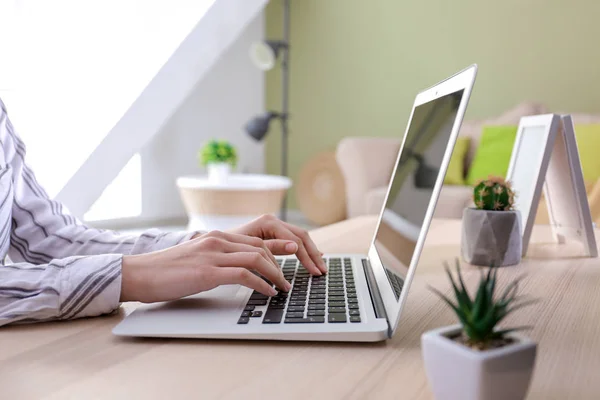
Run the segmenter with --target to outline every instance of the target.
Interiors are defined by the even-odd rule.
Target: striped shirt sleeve
[[[0,265],[0,326],[9,323],[73,318],[97,315],[110,312],[119,306],[122,255],[144,253],[168,248],[190,239],[197,232],[162,232],[158,230],[149,230],[138,236],[118,234],[114,231],[95,229],[87,226],[70,214],[61,203],[51,199],[37,181],[34,174],[25,162],[25,145],[16,133],[7,115],[5,106],[0,99],[0,138],[3,160],[0,171],[12,175],[11,184],[0,189],[9,192],[0,194],[13,202],[7,221],[0,221],[10,235],[9,257],[13,264]]]

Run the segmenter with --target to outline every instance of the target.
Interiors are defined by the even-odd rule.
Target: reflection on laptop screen
[[[403,283],[406,277],[430,202],[438,175],[463,94],[463,89],[415,107],[402,152],[398,162],[375,241],[376,250],[383,264],[397,299],[399,298]]]

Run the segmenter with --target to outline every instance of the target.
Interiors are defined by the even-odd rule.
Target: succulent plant
[[[463,333],[466,337],[466,344],[474,348],[482,350],[488,348],[493,341],[504,340],[507,333],[527,328],[521,327],[502,329],[497,329],[498,324],[511,313],[522,307],[532,304],[535,300],[523,300],[522,296],[517,295],[520,278],[511,282],[499,297],[495,297],[495,292],[497,280],[497,268],[490,267],[487,274],[482,271],[476,295],[472,298],[465,286],[460,269],[460,262],[456,260],[456,271],[458,278],[457,283],[451,274],[449,266],[445,263],[445,268],[451,283],[455,297],[454,302],[435,288],[430,288],[454,310],[462,326]]]
[[[513,209],[515,193],[511,187],[511,183],[505,180],[501,177],[489,176],[488,179],[482,180],[474,187],[473,198],[476,207],[483,210],[508,211]]]
[[[237,156],[236,149],[228,142],[223,140],[219,141],[215,140],[211,140],[202,148],[199,154],[200,161],[203,166],[205,166],[211,163],[227,163],[235,167],[237,160]]]

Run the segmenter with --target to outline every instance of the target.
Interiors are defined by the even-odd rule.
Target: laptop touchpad
[[[207,327],[218,327],[219,323],[237,321],[243,301],[247,296],[249,289],[236,285],[225,285],[212,290],[178,300],[167,302],[140,306],[122,322],[119,330],[132,334],[139,332],[145,334],[183,334],[200,329],[205,331]]]

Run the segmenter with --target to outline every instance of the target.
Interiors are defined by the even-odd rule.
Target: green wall
[[[334,150],[337,143],[346,136],[398,136],[403,134],[414,97],[418,91],[473,63],[479,64],[479,71],[466,119],[493,116],[525,100],[541,101],[555,111],[600,113],[600,0],[503,0],[291,0],[290,107],[290,176],[295,179],[305,162],[321,151]],[[280,143],[278,125],[274,124],[267,142],[266,168],[269,173],[280,173]],[[266,10],[267,37],[279,39],[282,29],[282,0],[271,0]],[[276,68],[266,75],[266,107],[277,110],[280,104],[280,70]],[[290,195],[290,206],[295,208],[295,192]]]

